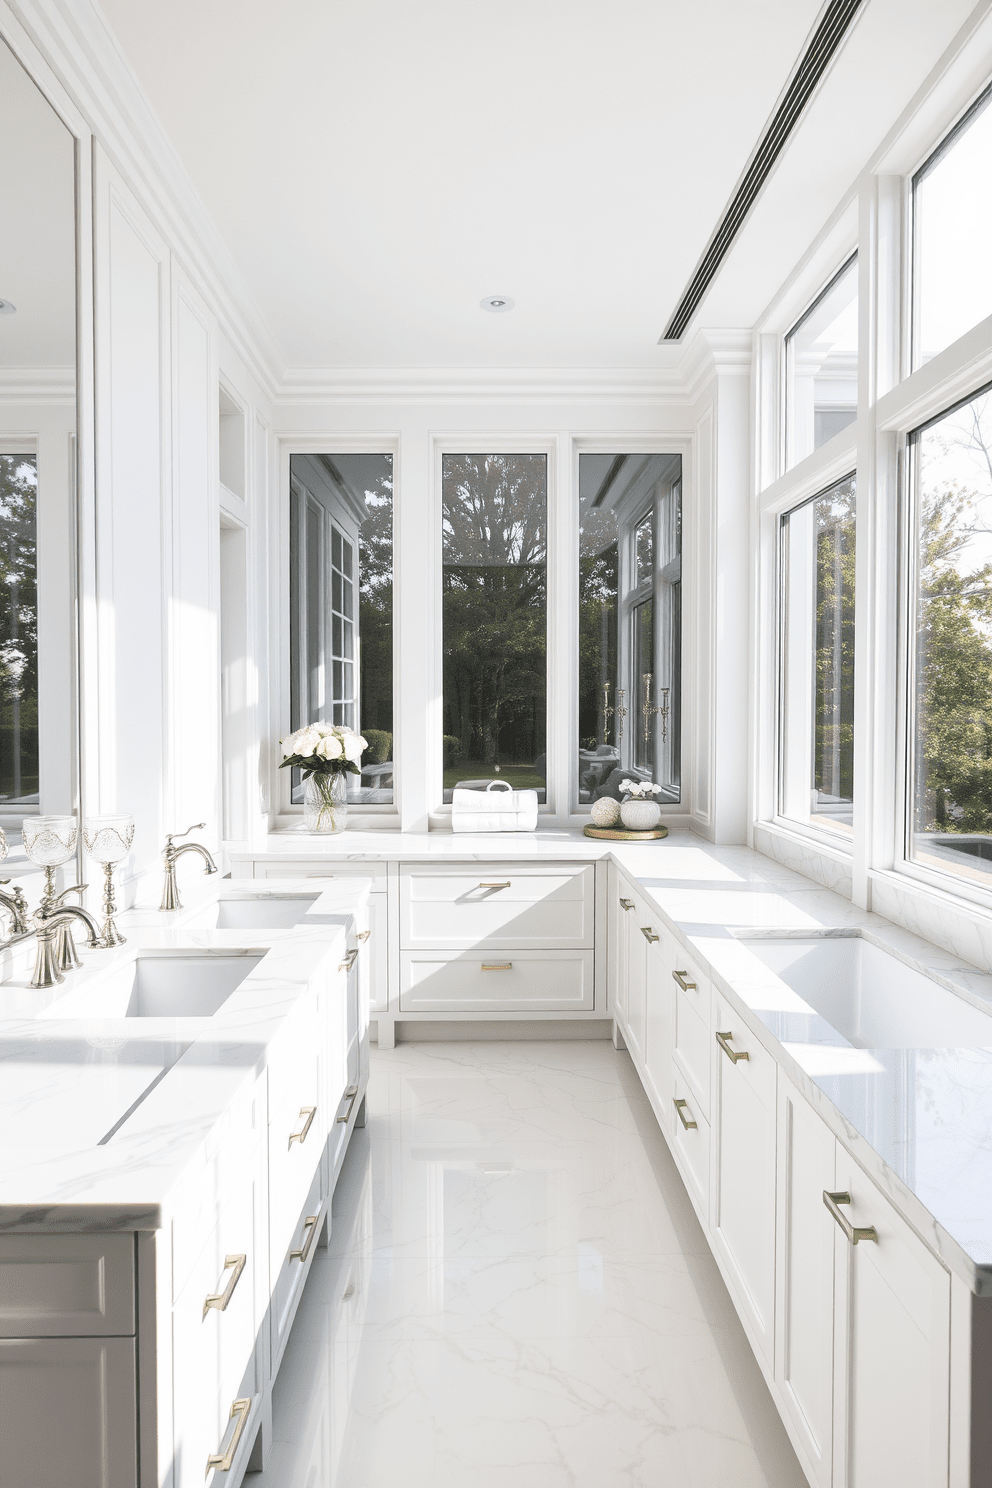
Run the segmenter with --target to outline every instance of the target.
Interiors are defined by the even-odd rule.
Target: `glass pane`
[[[37,558],[37,467],[34,455],[0,454],[0,663],[0,802],[37,803],[39,790],[38,731]]]
[[[858,281],[856,257],[841,270],[786,338],[786,403],[787,469],[792,467],[857,419],[858,334]]]
[[[914,365],[921,365],[992,313],[992,262],[989,249],[992,233],[992,97],[989,93],[914,180],[916,326],[914,337]]]
[[[546,556],[547,462],[543,454],[461,454],[442,456],[444,800],[448,802],[458,780],[493,778],[497,772],[516,788],[536,788],[540,802],[546,801],[546,665],[547,643]]]
[[[853,475],[781,518],[783,580],[781,810],[788,818],[851,833],[853,822],[855,576],[856,482]]]
[[[664,454],[582,454],[579,460],[579,731],[573,808],[580,810],[605,795],[619,799],[619,780],[630,774],[651,778],[663,787],[662,803],[679,801],[681,637],[681,465],[678,457]],[[645,674],[650,674],[649,712],[644,715]],[[643,743],[646,716],[649,742]]]
[[[918,861],[986,883],[992,882],[992,472],[992,390],[988,389],[920,431],[915,438],[915,704],[912,856]]]
[[[301,539],[291,525],[291,673],[310,665],[332,684],[326,696],[319,689],[308,698],[307,718],[292,716],[294,729],[309,721],[329,721],[358,729],[369,742],[361,760],[362,775],[348,775],[350,801],[389,805],[393,800],[392,655],[392,456],[374,455],[292,456],[293,503],[305,500],[320,522],[306,527],[305,554],[295,553]],[[312,662],[302,656],[299,616],[302,599],[297,578],[301,565],[307,574],[307,600],[310,625],[304,644],[312,648]],[[293,781],[293,800],[302,799],[299,781]]]

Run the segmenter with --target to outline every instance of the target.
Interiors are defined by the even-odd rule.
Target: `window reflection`
[[[39,795],[38,695],[37,516],[37,462],[34,454],[0,454],[0,802],[37,806]]]
[[[786,338],[786,415],[787,469],[792,467],[856,420],[857,412],[858,325],[858,288],[856,255],[842,268]]]
[[[619,797],[619,782],[626,776],[653,780],[663,786],[662,802],[680,800],[681,628],[681,460],[676,456],[661,454],[581,454],[579,464],[580,547],[579,558],[579,726],[576,805],[581,809],[603,796]],[[641,712],[646,700],[652,710],[664,706],[668,712]]]

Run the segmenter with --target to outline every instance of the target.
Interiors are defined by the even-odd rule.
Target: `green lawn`
[[[461,780],[504,779],[515,789],[544,789],[546,783],[544,778],[536,773],[531,764],[521,763],[502,763],[497,776],[491,767],[485,765],[480,761],[463,761],[444,770],[444,788],[451,789]]]

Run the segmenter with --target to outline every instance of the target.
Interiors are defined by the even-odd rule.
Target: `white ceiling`
[[[109,23],[244,275],[253,298],[288,367],[661,367],[674,359],[659,337],[808,37],[821,0],[493,0],[279,0],[170,0],[169,5],[101,0]],[[866,0],[865,12],[820,98],[828,101],[771,185],[702,314],[702,324],[745,327],[754,321],[970,8],[966,0]],[[486,314],[477,302],[498,291],[517,301],[510,314]],[[901,68],[883,67],[890,42]]]

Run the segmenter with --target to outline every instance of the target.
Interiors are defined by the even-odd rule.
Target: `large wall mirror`
[[[6,45],[0,43],[0,456],[0,821],[14,851],[23,818],[29,814],[70,812],[77,808],[78,756],[75,635],[76,323],[75,139]]]

